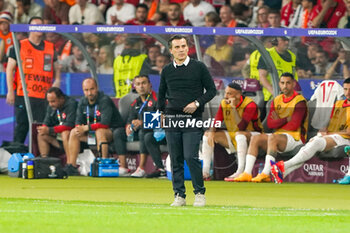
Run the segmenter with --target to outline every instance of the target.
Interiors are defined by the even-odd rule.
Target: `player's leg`
[[[249,132],[240,131],[235,134],[235,138],[237,149],[236,155],[237,157],[237,169],[233,174],[228,177],[225,178],[225,181],[234,181],[234,179],[244,172],[246,157],[247,152],[248,148],[248,144],[250,140],[252,134]]]
[[[288,140],[287,135],[283,134],[271,134],[268,139],[268,144],[267,155],[266,153],[264,168],[262,172],[267,175],[270,175],[271,165],[270,161],[276,162],[275,161],[275,160],[278,151],[283,152],[285,151],[288,143]]]
[[[234,181],[239,182],[247,182],[251,181],[252,177],[252,171],[260,148],[264,150],[265,152],[267,149],[267,145],[268,135],[266,134],[260,134],[256,135],[252,135],[249,143],[248,152],[246,156],[245,167],[244,172],[238,177],[234,179]]]
[[[271,170],[274,173],[282,173],[282,179],[288,175],[295,170],[301,167],[304,163],[310,159],[318,152],[327,151],[332,149],[337,146],[337,143],[333,136],[325,136],[323,137],[317,136],[313,138],[306,144],[306,145],[302,147],[296,155],[291,159],[285,162],[281,161],[280,161],[273,166]]]
[[[290,173],[296,169],[302,166],[303,162],[304,163],[313,157],[317,152],[326,151],[330,150],[336,146],[336,142],[330,137],[324,136],[326,137],[315,136],[317,137],[312,138],[306,145],[302,147],[298,153],[292,158],[284,163],[284,167],[285,171],[284,176],[288,175]]]
[[[203,171],[202,171],[204,179],[208,179],[210,175],[210,168],[213,161],[214,153],[214,144],[212,146],[208,141],[208,139],[209,131],[206,131],[202,139],[202,149],[203,167]],[[213,142],[215,143],[219,143],[221,145],[226,148],[229,148],[229,144],[226,135],[224,131],[217,131],[214,133],[214,137]]]
[[[285,152],[290,151],[292,147],[293,148],[295,147],[296,143],[294,143],[294,138],[293,138],[287,134],[271,134],[268,139],[268,146],[267,153],[265,158],[265,162],[263,170],[260,176],[261,178],[265,177],[265,181],[270,181],[271,166],[276,164],[275,163],[275,159],[278,151],[281,152]],[[274,172],[276,170],[273,170],[272,174],[274,178],[276,183],[282,183],[283,181],[283,177],[282,173]],[[288,143],[291,144],[288,148]]]

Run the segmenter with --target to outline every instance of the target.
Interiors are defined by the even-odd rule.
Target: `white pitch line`
[[[161,212],[153,212],[148,214],[157,215],[165,214],[174,215],[183,215],[184,213],[194,215],[209,215],[213,216],[220,215],[233,216],[238,214],[241,216],[317,216],[321,217],[326,216],[349,216],[349,214],[336,213],[335,210],[329,209],[298,209],[288,208],[284,209],[266,208],[232,207],[227,206],[219,207],[212,207],[194,208],[190,206],[186,207],[174,208],[174,207],[158,205],[138,204],[118,204],[114,203],[108,204],[102,204],[94,203],[96,204],[84,203],[68,203],[64,201],[33,200],[33,203],[38,205],[43,204],[48,204],[70,206],[86,207],[109,208],[130,208],[131,210],[123,214],[128,214],[133,215],[138,213],[137,209],[149,209],[158,210]],[[4,212],[34,212],[32,210],[24,210],[14,211],[0,210],[0,211]],[[44,211],[36,210],[35,212],[42,213],[40,212],[51,213],[62,213],[59,211]],[[8,201],[7,204],[14,204],[19,203],[15,201]],[[28,202],[28,200],[21,200],[20,202]],[[169,211],[171,212],[164,212]]]

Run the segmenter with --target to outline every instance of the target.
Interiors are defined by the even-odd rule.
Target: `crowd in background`
[[[222,27],[295,28],[350,28],[350,0],[233,0],[229,1],[173,0],[68,0],[44,0],[43,6],[30,0],[0,0],[0,59],[5,67],[9,49],[12,45],[12,36],[9,30],[9,24],[27,23],[32,16],[42,16],[45,24],[120,25],[190,26],[203,27]],[[333,38],[294,37],[289,39],[289,49],[297,56],[296,69],[299,78],[319,78],[324,79],[349,77],[350,49],[338,40]],[[147,55],[147,61],[151,68],[150,74],[158,74],[171,58],[164,46],[156,40],[146,35],[102,34],[85,33],[73,35],[85,46],[92,59],[96,62],[97,72],[103,74],[114,74],[113,62],[116,57],[122,54],[127,38],[135,36],[140,42],[140,52]],[[248,78],[250,72],[245,72],[252,52],[256,49],[255,45],[240,37],[219,36],[200,36],[199,39],[204,61],[209,68],[213,76],[243,77]],[[46,33],[46,40],[53,42],[58,55],[62,72],[75,72],[80,73],[89,72],[89,65],[78,46],[62,36],[54,33]],[[196,52],[193,41],[190,41],[190,56],[196,58]],[[268,38],[260,38],[268,49],[274,46],[268,43]],[[25,33],[17,33],[18,39],[26,37]],[[160,35],[166,39],[169,35]]]

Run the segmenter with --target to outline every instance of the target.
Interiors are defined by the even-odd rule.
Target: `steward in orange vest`
[[[46,103],[45,96],[48,89],[53,86],[58,87],[60,86],[60,73],[59,66],[55,63],[57,60],[57,54],[55,53],[54,46],[51,42],[43,41],[43,32],[30,32],[28,39],[20,40],[20,58],[16,57],[13,47],[10,51],[7,68],[6,67],[7,88],[8,90],[6,98],[7,103],[15,106],[16,124],[14,134],[14,141],[24,143],[29,128],[27,112],[23,95],[24,95],[22,82],[19,76],[17,64],[19,58],[21,61],[24,74],[33,117],[33,121],[42,122],[45,116]],[[41,17],[33,17],[28,24],[43,24]],[[14,74],[17,69],[16,77],[17,86],[15,91],[13,87],[14,79]]]

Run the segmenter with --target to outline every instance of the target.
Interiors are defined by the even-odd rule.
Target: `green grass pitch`
[[[191,207],[194,199],[190,182],[186,182],[187,192],[187,207],[172,208],[168,205],[173,201],[171,181],[156,179],[109,178],[71,177],[66,180],[25,180],[18,178],[12,178],[2,175],[0,179],[0,233],[15,232],[44,232],[157,232],[161,233],[180,232],[255,232],[350,232],[350,186],[344,186],[333,184],[314,184],[286,183],[279,185],[274,184],[230,183],[219,181],[206,182],[207,194],[207,206],[203,208]]]

